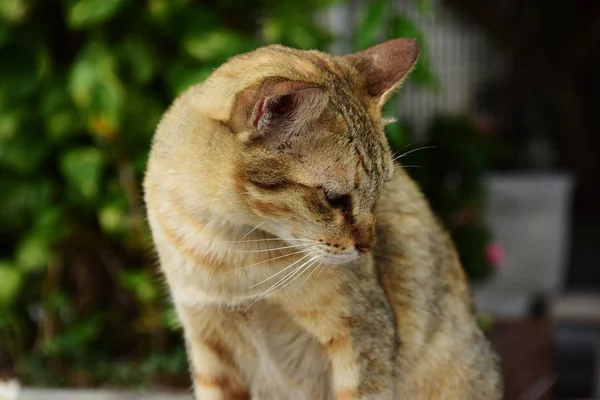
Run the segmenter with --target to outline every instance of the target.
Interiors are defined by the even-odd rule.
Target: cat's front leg
[[[344,266],[331,266],[339,270],[328,273],[329,277],[322,277],[312,282],[308,282],[297,291],[290,291],[280,296],[281,303],[300,325],[316,337],[325,350],[332,373],[332,387],[336,400],[392,400],[394,395],[393,361],[396,343],[392,312],[385,295],[374,274],[358,270],[353,271],[343,270]]]
[[[249,400],[250,396],[248,387],[241,374],[235,359],[233,342],[236,342],[239,338],[226,310],[213,306],[200,307],[176,304],[177,313],[183,326],[194,389],[194,395],[197,400]]]

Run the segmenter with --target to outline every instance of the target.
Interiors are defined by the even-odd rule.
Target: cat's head
[[[292,245],[315,243],[307,248],[327,263],[341,263],[353,260],[373,248],[376,239],[374,209],[383,185],[393,174],[393,161],[383,128],[381,109],[392,91],[399,86],[414,66],[420,51],[414,39],[395,39],[353,54],[333,56],[317,52],[298,51],[275,45],[255,56],[265,58],[265,51],[288,58],[289,67],[281,66],[285,73],[265,77],[236,95],[228,124],[242,143],[235,170],[236,195],[240,197],[247,208],[262,221],[261,228],[286,240]],[[244,60],[252,62],[252,54]]]

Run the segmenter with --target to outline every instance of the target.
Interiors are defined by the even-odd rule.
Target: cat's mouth
[[[324,243],[315,241],[315,243],[304,245],[302,251],[316,260],[325,264],[331,264],[340,265],[355,261],[365,254],[365,253],[355,248],[345,248],[343,249],[330,246]],[[292,246],[296,245],[299,243],[292,241],[283,240]]]
[[[320,261],[330,264],[345,264],[357,260],[361,255],[355,251],[351,251],[343,253],[332,253],[325,251],[319,256]]]

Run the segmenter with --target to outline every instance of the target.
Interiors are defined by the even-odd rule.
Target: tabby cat
[[[144,184],[146,206],[153,239],[185,337],[196,399],[390,400],[395,399],[501,399],[502,387],[497,358],[475,321],[469,288],[452,242],[436,220],[419,189],[393,160],[383,129],[382,106],[415,65],[419,51],[416,40],[405,38],[388,41],[356,53],[339,56],[272,45],[234,57],[218,68],[206,80],[183,93],[163,116],[155,134]]]

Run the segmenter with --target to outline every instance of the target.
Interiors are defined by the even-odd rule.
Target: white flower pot
[[[552,297],[562,290],[565,265],[567,261],[568,243],[570,220],[570,204],[572,188],[572,179],[570,175],[558,173],[517,173],[513,174],[491,174],[487,177],[488,201],[486,216],[496,242],[504,248],[505,255],[493,277],[481,284],[473,285],[475,301],[478,311],[488,312],[500,317],[519,317],[528,314],[533,296],[538,295]]]

